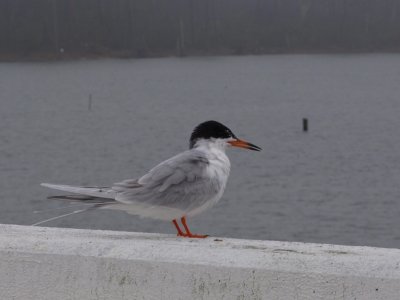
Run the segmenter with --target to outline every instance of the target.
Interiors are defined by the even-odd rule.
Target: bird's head
[[[202,123],[197,126],[193,131],[190,138],[190,148],[194,148],[198,144],[202,142],[213,142],[219,144],[223,146],[231,146],[243,148],[251,150],[259,151],[262,149],[255,145],[245,141],[237,138],[233,132],[226,126],[216,121],[211,120]]]

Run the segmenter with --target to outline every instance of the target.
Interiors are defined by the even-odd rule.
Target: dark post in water
[[[303,132],[307,132],[308,130],[308,119],[307,118],[303,118]]]

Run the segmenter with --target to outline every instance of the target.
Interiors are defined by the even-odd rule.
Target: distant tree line
[[[134,57],[173,55],[235,53],[253,53],[361,51],[396,51],[400,49],[400,0],[394,0],[0,0],[0,54],[20,56],[49,55],[108,55]]]

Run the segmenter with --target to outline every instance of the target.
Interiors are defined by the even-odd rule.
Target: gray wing
[[[188,150],[161,163],[152,169],[146,174],[137,180],[127,180],[114,184],[113,189],[116,193],[115,200],[125,204],[139,204],[144,205],[149,208],[160,206],[179,209],[184,211],[202,204],[210,198],[210,194],[214,194],[218,192],[217,187],[213,188],[209,188],[209,182],[207,182],[206,169],[209,161],[203,152],[195,150]]]

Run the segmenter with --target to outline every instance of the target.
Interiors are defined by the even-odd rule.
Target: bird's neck
[[[211,152],[221,152],[225,154],[226,150],[227,144],[225,141],[218,139],[199,139],[194,146],[195,149],[201,150],[205,150]]]
[[[229,175],[230,167],[230,162],[228,157],[226,154],[226,150],[227,144],[225,141],[216,139],[214,140],[203,139],[205,140],[200,140],[195,143],[194,149],[204,152],[209,159],[212,163],[214,167],[220,168],[227,177]]]

